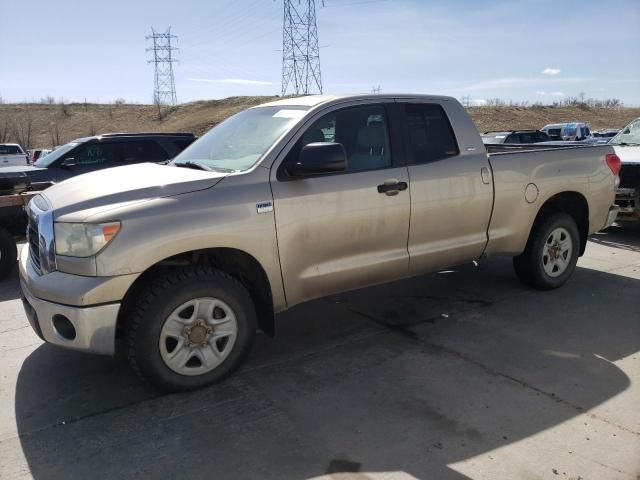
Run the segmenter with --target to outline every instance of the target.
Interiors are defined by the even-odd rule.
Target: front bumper
[[[39,297],[34,288],[44,277],[40,277],[30,263],[25,247],[20,257],[20,280],[22,292],[22,299],[26,314],[33,329],[44,341],[67,348],[100,354],[113,355],[115,351],[115,339],[117,319],[120,306],[120,302],[111,302],[106,304],[73,306],[68,304],[45,300]],[[62,290],[84,278],[59,272],[55,272],[58,290]],[[50,296],[54,298],[60,293],[52,290]],[[87,276],[87,282],[94,282],[91,278]],[[85,293],[78,291],[78,295]]]
[[[113,304],[90,307],[73,307],[54,303],[35,298],[26,289],[22,283],[22,299],[26,314],[33,329],[44,341],[67,348],[100,354],[113,355],[115,351],[115,337],[117,320],[120,304]]]

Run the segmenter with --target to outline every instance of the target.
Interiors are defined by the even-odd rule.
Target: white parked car
[[[28,156],[19,144],[11,144],[7,143],[5,144],[0,144],[0,167],[7,166],[15,166],[29,164]]]

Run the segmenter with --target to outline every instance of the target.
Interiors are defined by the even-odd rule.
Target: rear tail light
[[[621,169],[621,161],[619,157],[615,154],[606,154],[605,159],[606,162],[608,166],[612,172],[614,176],[617,176]]]

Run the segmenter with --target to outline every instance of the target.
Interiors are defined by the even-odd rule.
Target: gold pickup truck
[[[76,177],[51,187],[28,204],[29,238],[19,260],[24,306],[34,330],[48,343],[109,356],[124,348],[135,372],[164,390],[190,390],[222,379],[239,365],[257,329],[274,334],[274,314],[302,302],[343,291],[435,271],[490,255],[512,255],[517,278],[537,289],[559,288],[572,274],[590,234],[610,225],[618,212],[613,203],[620,162],[610,146],[548,148],[488,154],[470,117],[455,99],[440,96],[378,95],[370,96],[316,96],[286,99],[245,110],[216,126],[167,165],[143,164],[109,169]]]

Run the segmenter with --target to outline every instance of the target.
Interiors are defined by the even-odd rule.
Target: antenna
[[[313,93],[323,93],[322,85],[316,16],[315,0],[284,0],[283,39],[282,93],[283,96],[290,92],[296,95],[307,95]]]
[[[145,49],[153,52],[153,58],[147,61],[154,64],[155,68],[154,85],[154,104],[159,105],[173,105],[177,104],[177,99],[173,71],[173,63],[177,61],[173,56],[173,51],[178,49],[170,44],[173,39],[177,39],[177,36],[171,34],[171,26],[163,33],[156,32],[152,27],[152,35],[144,37],[148,40],[153,39],[153,47]]]

